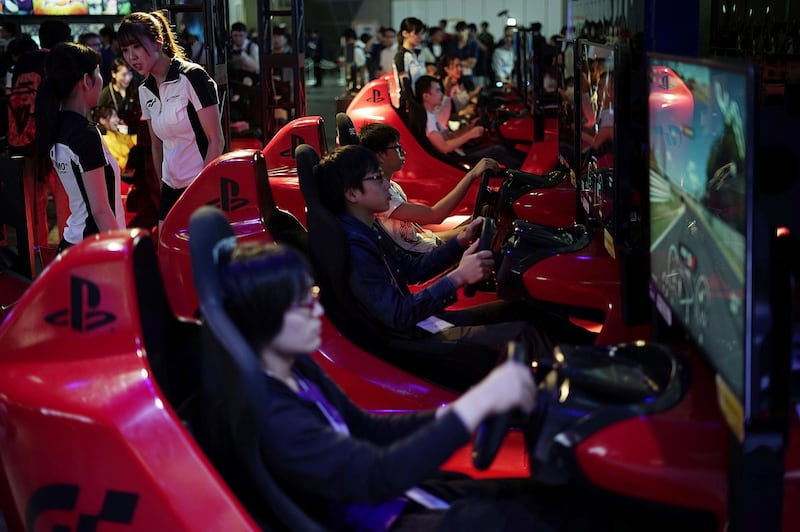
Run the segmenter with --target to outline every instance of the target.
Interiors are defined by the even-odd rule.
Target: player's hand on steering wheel
[[[470,221],[456,237],[462,248],[468,248],[480,235],[482,224],[482,217],[477,217]]]
[[[499,167],[499,163],[495,160],[491,158],[485,157],[480,160],[472,169],[472,180],[481,179],[483,175],[487,172],[492,175],[498,172]]]
[[[470,247],[465,250],[457,267],[448,275],[457,287],[467,286],[477,283],[485,279],[491,274],[494,262],[490,251],[478,251],[479,240],[475,240]]]

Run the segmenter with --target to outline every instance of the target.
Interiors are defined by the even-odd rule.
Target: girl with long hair
[[[117,32],[117,36],[124,59],[134,70],[145,78],[139,89],[139,98],[142,108],[142,119],[148,123],[152,144],[152,155],[156,173],[162,182],[159,215],[159,226],[183,192],[205,166],[222,153],[223,143],[216,83],[200,65],[187,61],[164,14],[158,11],[148,12],[135,12],[124,17]]]
[[[120,171],[119,166],[103,143],[99,130],[87,117],[91,109],[96,106],[103,83],[99,68],[100,56],[92,49],[76,43],[62,43],[51,49],[45,60],[45,75],[38,89],[36,100],[36,119],[37,145],[41,156],[49,156],[69,198],[70,213],[58,249],[58,253],[92,234],[126,227],[120,192]]]

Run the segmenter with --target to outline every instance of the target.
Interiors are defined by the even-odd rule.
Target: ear
[[[353,204],[357,203],[361,195],[361,191],[355,188],[347,188],[344,193],[344,197],[347,203]]]
[[[82,80],[83,87],[87,90],[91,89],[94,85],[94,80],[93,76],[88,74],[84,74]]]

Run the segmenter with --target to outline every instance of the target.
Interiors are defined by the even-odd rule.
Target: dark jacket
[[[349,239],[353,269],[350,282],[352,290],[366,316],[372,317],[384,327],[395,332],[412,332],[418,322],[442,311],[457,300],[457,289],[450,279],[445,275],[423,289],[412,294],[408,288],[408,284],[418,284],[429,280],[457,263],[464,251],[454,237],[443,245],[427,253],[419,254],[406,251],[395,244],[391,237],[382,230],[379,223],[370,228],[355,217],[344,215],[339,217]]]
[[[323,372],[308,356],[299,356],[293,366],[301,375],[317,384],[329,402],[335,406],[349,428],[350,436],[339,434],[331,426],[316,404],[300,397],[279,380],[265,375],[270,401],[261,409],[262,425],[272,437],[262,444],[264,460],[277,480],[296,503],[321,522],[329,522],[330,513],[339,514],[344,506],[352,502],[379,503],[395,498],[430,475],[456,450],[468,442],[470,435],[455,413],[449,412],[437,420],[432,411],[385,415],[371,415],[358,408]]]

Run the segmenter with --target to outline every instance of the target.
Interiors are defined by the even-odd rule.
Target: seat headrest
[[[221,305],[222,293],[214,253],[215,248],[220,241],[234,237],[233,231],[223,212],[216,207],[204,206],[195,211],[192,215],[189,222],[189,229],[190,239],[189,244],[192,266],[192,273],[201,308],[205,316],[208,305]]]
[[[314,168],[319,162],[319,157],[315,150],[310,145],[304,144],[300,144],[296,149],[295,155],[297,168],[297,173],[301,192],[307,204],[315,203],[319,201],[319,191],[314,176]]]
[[[359,139],[354,125],[351,119],[346,113],[341,112],[336,115],[337,144],[340,146],[359,144]]]

